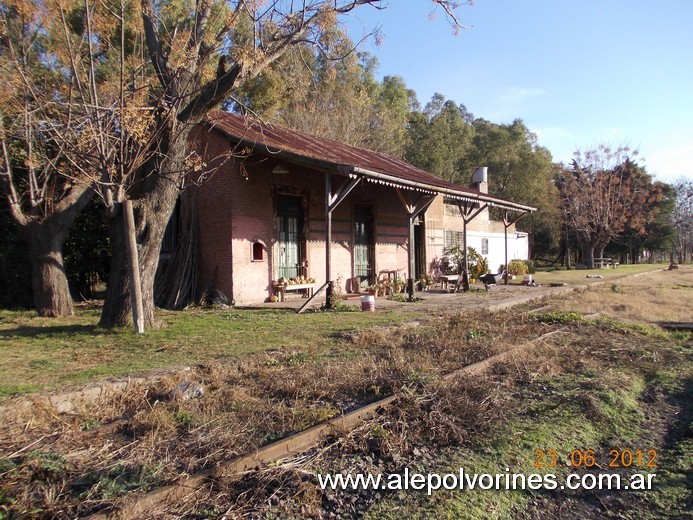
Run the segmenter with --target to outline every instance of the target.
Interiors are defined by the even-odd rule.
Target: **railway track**
[[[214,480],[239,478],[246,472],[260,469],[264,466],[298,454],[317,446],[327,438],[346,434],[391,405],[400,397],[397,393],[363,406],[353,411],[325,421],[307,429],[267,445],[252,452],[168,485],[138,496],[126,496],[111,509],[97,513],[89,517],[93,520],[143,518],[153,511],[163,509],[165,505],[184,500],[192,494]],[[565,331],[562,327],[478,362],[466,366],[444,375],[442,379],[448,381],[460,376],[481,374],[496,364],[515,354],[537,346],[550,337]]]

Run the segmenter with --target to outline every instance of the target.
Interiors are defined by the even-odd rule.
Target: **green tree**
[[[464,105],[457,105],[454,101],[446,100],[442,94],[436,93],[426,105],[422,111],[415,111],[411,113],[409,123],[409,140],[405,157],[407,161],[435,175],[451,182],[467,183],[470,179],[464,169],[463,162],[465,158],[470,153],[474,131],[470,122],[471,116]]]
[[[66,239],[64,250],[66,274],[74,293],[80,297],[88,299],[94,298],[93,285],[108,281],[108,269],[111,252],[108,227],[105,218],[103,201],[96,196],[77,216]]]
[[[671,250],[675,236],[675,230],[671,223],[671,217],[675,207],[675,190],[673,186],[663,183],[655,182],[643,188],[649,192],[646,202],[634,211],[644,214],[629,220],[623,232],[613,240],[612,244],[608,247],[609,254],[615,253],[620,255],[622,262],[638,263],[642,255],[643,251],[647,251],[649,256],[648,261],[654,261],[654,253],[667,251]]]
[[[693,180],[684,178],[681,178],[674,183],[675,199],[675,204],[670,218],[670,222],[675,231],[672,243],[672,259],[675,253],[679,263],[685,263],[687,256],[693,261]]]
[[[537,211],[525,217],[518,222],[518,228],[532,235],[532,256],[540,257],[552,252],[557,248],[560,237],[560,219],[558,199],[558,193],[552,180],[554,169],[550,152],[545,148],[538,145],[536,135],[531,132],[521,120],[517,119],[510,124],[495,124],[483,119],[478,119],[473,122],[474,134],[469,152],[461,161],[460,167],[463,171],[470,172],[478,166],[487,166],[489,170],[489,192],[496,196],[510,200],[515,200],[536,207]]]
[[[312,134],[400,157],[404,151],[410,92],[400,77],[386,77],[381,84],[375,80],[378,60],[366,53],[352,53],[353,44],[345,34],[335,33],[330,37],[335,41],[330,45],[331,51],[345,55],[341,60],[328,59],[314,47],[304,45],[291,49],[256,78],[242,86],[237,93],[235,109],[255,113],[269,122],[274,122]]]

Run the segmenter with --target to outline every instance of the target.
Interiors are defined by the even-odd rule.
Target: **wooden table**
[[[279,295],[279,301],[284,302],[286,292],[304,290],[306,291],[305,297],[308,298],[312,297],[313,292],[315,284],[313,283],[306,284],[282,285],[275,286],[275,288]]]
[[[456,284],[459,279],[460,275],[458,274],[453,274],[449,275],[441,275],[439,278],[440,283],[441,281],[441,285],[446,291],[448,288],[449,283]]]
[[[611,258],[594,258],[594,267],[597,268],[608,268],[611,266],[616,267],[619,265],[618,262],[614,262]]]

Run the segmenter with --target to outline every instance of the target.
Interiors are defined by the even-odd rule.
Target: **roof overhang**
[[[212,129],[220,132],[241,147],[246,147],[258,153],[269,155],[279,160],[302,165],[328,173],[336,174],[354,179],[359,178],[374,183],[429,194],[439,194],[467,203],[475,203],[523,213],[532,213],[536,208],[489,195],[467,187],[447,182],[409,164],[386,155],[355,147],[327,139],[318,138],[302,132],[288,129],[274,125],[267,125],[256,120],[247,120],[241,116],[226,113],[216,112],[208,122]],[[369,163],[377,165],[378,169],[367,167]],[[332,159],[324,159],[323,155],[331,155]]]
[[[529,206],[516,203],[488,195],[480,192],[476,193],[465,190],[465,191],[422,183],[399,178],[393,175],[386,174],[352,166],[349,176],[354,177],[363,176],[369,181],[394,187],[414,190],[425,193],[434,194],[440,194],[460,201],[484,204],[494,207],[531,213],[537,209]]]

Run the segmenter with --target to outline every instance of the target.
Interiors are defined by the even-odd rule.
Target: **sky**
[[[510,123],[519,117],[538,137],[538,143],[550,150],[555,162],[570,160],[574,151],[589,149],[601,144],[626,145],[639,151],[640,163],[658,180],[669,182],[684,176],[693,179],[693,0],[476,0],[472,6],[461,6],[457,11],[460,21],[469,27],[455,35],[443,12],[429,0],[388,0],[383,11],[363,5],[347,18],[347,29],[355,42],[376,27],[383,37],[377,46],[373,37],[359,47],[377,57],[379,78],[388,75],[402,76],[424,106],[435,92],[464,105],[473,115],[498,123]]]

